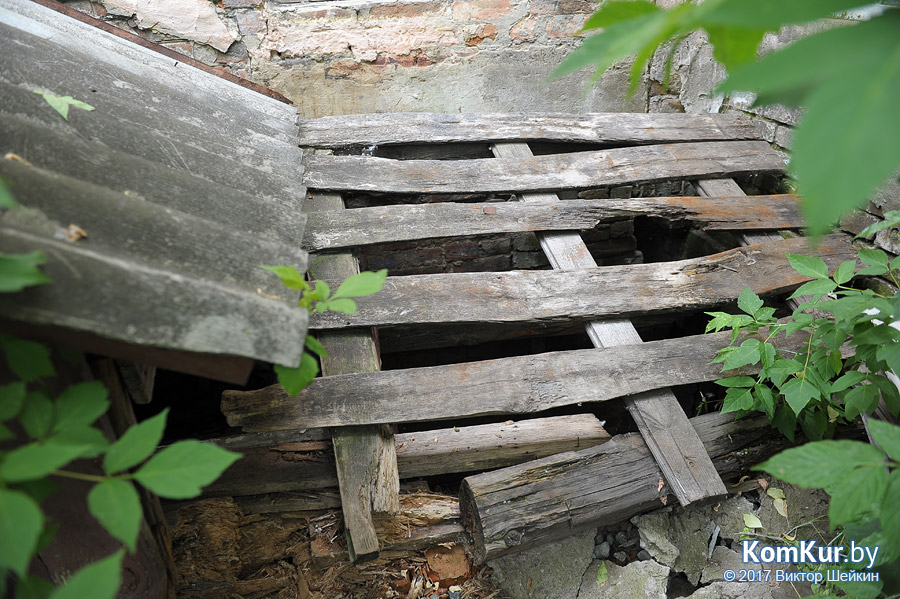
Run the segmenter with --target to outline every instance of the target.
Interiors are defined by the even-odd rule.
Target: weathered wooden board
[[[299,246],[307,217],[296,206],[274,196],[269,189],[257,187],[254,194],[239,191],[231,186],[214,183],[136,156],[130,155],[67,133],[62,127],[45,126],[26,118],[5,113],[0,106],[0,156],[11,152],[38,167],[105,187],[110,190],[139,196],[154,203],[228,226],[231,231],[242,231],[258,236],[274,238]]]
[[[315,213],[310,215],[302,244],[309,251],[333,250],[400,241],[532,231],[587,230],[602,223],[642,216],[649,216],[673,220],[687,220],[705,224],[705,228],[711,230],[796,229],[805,225],[794,195],[790,195],[754,196],[752,209],[748,209],[746,198],[661,197],[657,198],[551,201],[546,203],[502,202],[481,204],[443,203],[394,205]]]
[[[374,513],[394,513],[398,511],[399,479],[394,438],[390,426],[349,427],[332,430],[332,441],[349,554],[353,562],[377,558],[380,548],[372,517]],[[319,340],[329,353],[320,360],[323,376],[360,372],[370,373],[380,370],[380,362],[372,335],[368,330],[319,334]],[[351,254],[336,255],[316,259],[315,276],[344,279],[359,272],[358,262]],[[337,210],[344,208],[340,195],[315,193],[310,199],[308,211]]]
[[[564,416],[397,434],[395,438],[398,472],[401,479],[452,473],[480,471],[502,467],[546,456],[587,447],[605,442],[610,437],[593,414]],[[285,441],[262,446],[253,440],[251,448],[242,450],[243,457],[224,472],[222,476],[204,489],[204,496],[243,496],[292,491],[312,491],[338,486],[330,441]],[[260,433],[244,437],[271,437],[273,433]]]
[[[808,280],[791,269],[784,253],[817,253],[833,268],[857,254],[844,235],[822,237],[820,245],[812,249],[807,239],[782,240],[738,248],[710,256],[672,262],[606,267],[573,271],[519,271],[484,273],[462,273],[389,277],[380,293],[358,300],[359,312],[355,315],[327,313],[310,317],[310,327],[316,329],[337,329],[353,327],[440,323],[513,322],[550,322],[632,316],[647,313],[704,308],[735,299],[744,288],[749,287],[759,294],[772,294],[788,291]]]
[[[194,279],[135,261],[127,261],[91,250],[88,238],[74,244],[37,235],[0,225],[0,251],[12,253],[44,252],[49,260],[42,270],[53,280],[53,284],[30,287],[18,293],[0,295],[0,311],[4,318],[35,325],[56,325],[133,344],[210,354],[233,354],[283,364],[297,363],[302,349],[307,317],[303,311],[248,290],[205,279]],[[158,364],[151,356],[134,355],[129,359]]]
[[[597,349],[574,350],[459,364],[318,378],[296,398],[288,396],[279,384],[253,391],[225,391],[222,397],[222,410],[231,426],[243,427],[247,431],[264,431],[295,428],[355,425],[407,421],[426,421],[501,414],[526,414],[579,403],[603,401],[665,387],[714,380],[721,376],[720,365],[708,363],[715,357],[716,351],[730,342],[730,333],[725,332]],[[791,344],[803,342],[796,336],[791,336]]]
[[[642,144],[672,142],[759,139],[761,135],[756,125],[745,116],[732,114],[712,115],[688,114],[603,113],[579,114],[459,114],[395,113],[332,116],[300,121],[300,146],[333,148],[345,146],[490,141],[553,141],[621,144]]]
[[[0,217],[0,223],[39,235],[65,238],[65,229],[73,224],[81,228],[88,236],[68,246],[81,247],[112,257],[117,261],[155,267],[186,277],[207,279],[253,293],[260,289],[266,294],[280,296],[286,303],[297,300],[300,293],[286,289],[273,274],[261,268],[260,264],[290,264],[303,271],[306,266],[306,253],[282,242],[244,232],[239,222],[227,226],[147,201],[138,196],[123,194],[73,178],[11,160],[0,160],[0,172],[22,209],[4,212]],[[57,292],[66,295],[71,290],[61,289]]]
[[[626,405],[659,466],[682,505],[724,494],[725,489],[699,439],[687,422],[687,418],[670,389],[656,389],[650,392],[626,398]],[[596,267],[596,262],[579,234],[566,232],[538,233],[539,243],[554,269],[567,270]],[[586,332],[596,348],[638,343],[642,341],[633,325],[625,320],[591,322],[586,325]],[[496,144],[492,149],[497,158],[526,159],[533,155],[527,144]],[[522,201],[529,204],[541,204],[556,199],[555,194],[522,194]]]
[[[622,521],[632,516],[662,506],[660,500],[670,492],[667,488],[659,489],[661,473],[652,455],[639,434],[616,435],[609,443],[589,449],[566,453],[503,469],[466,478],[461,489],[461,508],[463,521],[474,542],[476,561],[480,562],[603,525]],[[716,413],[697,417],[690,420],[721,476],[735,475],[784,448],[788,440],[771,433],[771,426],[765,417],[735,420],[732,415]]]
[[[399,161],[380,158],[353,156],[307,156],[305,183],[310,188],[321,189],[405,193],[455,193],[532,191],[578,189],[598,186],[640,183],[676,178],[723,177],[745,173],[780,171],[785,167],[782,159],[765,141],[733,141],[658,145],[515,159],[470,160],[461,161],[417,160]]]

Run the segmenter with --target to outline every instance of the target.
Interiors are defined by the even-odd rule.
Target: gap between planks
[[[668,388],[648,392],[626,398],[626,405],[666,480],[681,504],[685,505],[711,497],[725,495],[727,491],[695,430],[691,426],[673,393]],[[553,268],[563,270],[593,268],[597,265],[579,233],[538,233],[539,241]],[[643,342],[634,327],[628,320],[589,322],[585,330],[596,348]],[[510,159],[528,159],[533,156],[529,146],[523,143],[494,144],[492,151],[496,157]],[[558,201],[556,194],[521,194],[521,202],[538,203]]]

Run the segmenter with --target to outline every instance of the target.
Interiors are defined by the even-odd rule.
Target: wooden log
[[[399,161],[380,158],[353,156],[309,156],[305,157],[307,169],[304,182],[310,188],[328,190],[348,190],[401,193],[460,193],[532,191],[578,189],[600,186],[642,183],[675,178],[724,177],[747,173],[781,171],[784,166],[783,161],[765,141],[727,141],[660,145],[531,157],[527,159],[466,160],[462,161],[418,160]]]
[[[288,396],[279,384],[253,391],[227,391],[223,393],[222,410],[231,426],[243,427],[245,431],[262,431],[296,428],[358,425],[400,421],[415,422],[501,414],[532,413],[566,405],[607,400],[670,386],[713,380],[722,377],[720,365],[709,363],[719,349],[730,344],[730,332],[724,332],[597,349],[575,350],[450,365],[318,378],[296,398]],[[796,350],[805,340],[793,334],[784,350]]]
[[[603,525],[615,523],[660,506],[670,489],[660,488],[661,472],[641,436],[635,433],[614,436],[609,443],[589,449],[559,455],[466,478],[460,492],[463,523],[473,539],[476,561],[480,562]],[[784,448],[789,442],[779,435],[773,436],[770,424],[764,416],[735,420],[733,415],[716,413],[692,418],[690,422],[697,432],[720,475],[724,477],[734,476]]]
[[[398,510],[399,479],[393,434],[390,427],[382,425],[357,428],[340,428],[332,431],[332,442],[343,511],[348,550],[352,561],[363,561],[377,558],[380,548],[372,517],[373,513],[387,512],[392,514]],[[329,355],[320,359],[323,376],[360,372],[371,372],[380,370],[380,362],[372,334],[367,331],[355,331],[347,333],[325,333],[318,336]],[[358,262],[351,254],[323,257],[316,262],[315,276],[344,279],[359,272]],[[338,194],[312,194],[309,212],[343,209],[343,201]]]
[[[626,405],[663,473],[682,505],[725,493],[725,489],[695,432],[690,428],[685,415],[673,393],[668,389],[655,389],[650,392],[626,398]],[[596,267],[596,262],[579,234],[564,232],[538,233],[538,239],[544,252],[555,270],[566,270]],[[616,321],[591,322],[586,325],[586,331],[594,347],[606,347],[637,343],[642,341],[633,325],[624,319]],[[533,155],[527,144],[497,144],[492,151],[498,157],[527,159]],[[557,199],[555,194],[522,194],[522,201],[531,204],[540,204]]]
[[[815,248],[804,238],[777,241],[742,247],[706,257],[670,262],[562,271],[523,271],[421,275],[388,278],[379,294],[358,300],[358,315],[328,313],[310,316],[310,329],[339,329],[353,327],[496,322],[542,323],[633,316],[650,313],[705,308],[733,300],[747,287],[762,295],[787,292],[809,279],[798,274],[789,265],[784,253],[817,253],[834,269],[843,261],[855,258],[855,250],[843,234],[823,237]]]
[[[515,202],[480,204],[443,203],[383,206],[340,211],[310,213],[303,244],[308,251],[328,251],[400,241],[532,231],[590,230],[599,224],[639,216],[647,216],[704,223],[707,230],[785,229],[802,227],[804,223],[794,195],[754,196],[752,210],[748,210],[746,202],[730,198],[667,197],[661,198],[550,201],[546,203],[534,204]]]
[[[554,114],[550,113],[456,114],[396,113],[389,114],[341,115],[300,121],[300,146],[327,148],[394,144],[520,141],[543,141],[628,144],[745,139],[757,139],[761,137],[758,127],[743,115],[658,114],[630,113]]]
[[[123,360],[116,360],[116,367],[122,380],[125,390],[133,403],[144,405],[150,403],[152,399],[155,384],[156,366]]]
[[[400,479],[493,469],[605,442],[610,437],[593,414],[563,416],[407,433],[395,435],[397,465]],[[242,451],[243,457],[204,490],[204,497],[227,496],[239,497],[272,493],[299,491],[309,492],[338,486],[331,443],[319,441],[291,441],[260,446],[255,443]],[[258,433],[244,436],[270,438],[274,433]],[[297,502],[298,497],[286,496],[287,503]]]

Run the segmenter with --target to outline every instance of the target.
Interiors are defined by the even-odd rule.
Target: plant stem
[[[92,482],[103,482],[112,477],[86,474],[62,470],[55,470],[50,474],[57,476]]]

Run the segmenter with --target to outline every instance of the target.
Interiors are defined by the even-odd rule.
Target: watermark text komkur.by
[[[820,545],[814,540],[800,540],[796,545],[784,546],[761,545],[760,540],[741,540],[741,558],[743,563],[750,564],[761,564],[784,563],[816,565],[820,564],[833,565],[848,564],[861,565],[867,569],[871,569],[875,564],[879,550],[879,546],[868,546],[858,545],[851,539],[849,547],[838,545]]]

